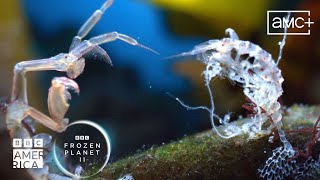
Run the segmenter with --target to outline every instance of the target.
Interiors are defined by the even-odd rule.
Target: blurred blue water
[[[122,0],[115,0],[114,4],[106,12],[101,20],[89,35],[93,36],[108,32],[115,31],[134,37],[141,43],[158,51],[162,55],[158,56],[139,48],[130,46],[122,42],[117,41],[103,46],[111,55],[115,66],[130,66],[137,70],[143,85],[148,86],[152,85],[153,90],[180,90],[184,88],[183,81],[171,71],[170,67],[172,64],[173,60],[163,60],[164,57],[190,50],[195,45],[202,41],[198,38],[182,37],[170,32],[165,20],[164,12],[146,1]],[[92,0],[88,1],[82,0],[70,0],[66,1],[60,0],[22,0],[23,7],[25,14],[33,29],[34,29],[46,36],[52,36],[66,26],[76,27],[75,29],[79,28],[94,11],[101,6],[104,0]]]

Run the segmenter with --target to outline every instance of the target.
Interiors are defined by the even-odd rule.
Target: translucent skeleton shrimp
[[[280,104],[277,100],[282,94],[282,83],[284,80],[281,74],[281,71],[269,53],[264,50],[259,46],[248,41],[241,41],[233,29],[228,28],[225,34],[229,34],[230,38],[224,38],[220,40],[210,40],[197,46],[189,52],[182,53],[172,57],[191,56],[196,55],[197,60],[202,62],[207,66],[204,72],[205,80],[205,85],[209,92],[211,104],[211,108],[203,106],[192,107],[183,103],[180,99],[176,98],[179,103],[188,109],[194,110],[199,109],[203,109],[209,112],[213,130],[217,132],[220,137],[227,138],[232,137],[242,133],[248,133],[251,138],[255,137],[259,134],[269,134],[273,128],[276,128],[281,139],[286,144],[284,131],[281,128],[282,124],[281,121],[282,117],[281,113]],[[250,122],[246,123],[240,127],[228,123],[230,118],[229,114],[225,115],[223,119],[213,112],[215,109],[214,100],[210,86],[210,82],[216,77],[227,78],[233,83],[237,84],[243,88],[243,92],[253,105],[252,110],[256,113]],[[214,122],[217,118],[221,124],[225,125],[224,132],[219,132]],[[271,125],[266,129],[262,129],[263,125],[269,120]],[[281,53],[284,44],[284,40],[280,46]],[[280,53],[278,61],[282,57]],[[289,143],[287,146],[291,146]]]
[[[93,37],[91,39],[82,41],[82,40],[96,24],[100,19],[103,13],[110,7],[114,0],[107,0],[101,7],[101,8],[95,11],[79,30],[77,36],[74,37],[68,53],[61,53],[50,58],[26,61],[21,62],[15,65],[14,70],[14,75],[11,99],[7,107],[6,122],[11,138],[29,138],[35,134],[33,127],[23,121],[27,116],[56,132],[60,132],[64,131],[68,124],[68,119],[63,118],[69,107],[68,100],[72,97],[67,90],[73,90],[77,93],[79,93],[79,88],[76,82],[72,80],[79,76],[83,72],[85,65],[84,55],[93,49],[100,54],[104,56],[108,63],[112,65],[111,59],[105,51],[98,45],[116,40],[118,39],[135,46],[141,47],[156,53],[156,52],[151,49],[140,44],[134,39],[126,35],[115,32],[108,33]],[[54,70],[64,72],[66,72],[68,77],[55,77],[52,81],[48,96],[48,106],[50,117],[42,113],[28,104],[26,73],[30,71],[46,71],[49,70]],[[37,174],[31,171],[30,174],[37,179],[40,178],[47,177],[49,171],[45,171]],[[47,134],[46,139],[50,141],[51,137]],[[22,86],[18,86],[18,82],[22,82]]]
[[[282,51],[285,44],[286,36],[285,34],[281,42],[279,42],[280,50],[276,63],[271,55],[259,46],[248,41],[244,41],[240,40],[234,30],[230,28],[225,31],[231,37],[218,40],[211,40],[196,46],[193,50],[173,56],[173,57],[190,56],[194,56],[207,66],[203,73],[205,77],[205,85],[208,90],[211,104],[211,108],[204,106],[198,106],[194,107],[187,105],[178,98],[175,99],[183,106],[189,110],[205,110],[209,112],[211,123],[214,131],[220,136],[224,138],[230,138],[240,134],[249,134],[249,138],[254,138],[261,134],[269,134],[275,129],[283,145],[273,150],[272,155],[268,158],[263,166],[257,170],[260,178],[269,180],[290,178],[295,179],[308,178],[315,179],[319,178],[319,168],[320,156],[313,160],[312,153],[312,148],[319,140],[319,131],[317,130],[320,118],[316,121],[312,130],[311,140],[307,144],[306,153],[302,153],[294,149],[285,137],[285,133],[282,129],[282,123],[281,106],[277,99],[283,94],[282,84],[284,80],[278,65],[282,55]],[[243,88],[243,92],[246,96],[251,104],[247,109],[252,110],[255,115],[249,122],[239,126],[229,123],[230,116],[227,114],[222,118],[215,114],[215,107],[213,95],[210,83],[217,77],[229,79],[232,83],[237,84]],[[214,122],[215,118],[219,120],[220,124],[224,125],[221,132],[216,126]],[[302,161],[298,162],[295,158],[299,155],[306,158],[305,162]],[[271,123],[267,129],[262,129],[267,122]],[[290,16],[290,12],[286,19],[287,23]],[[284,34],[288,31],[285,27]]]

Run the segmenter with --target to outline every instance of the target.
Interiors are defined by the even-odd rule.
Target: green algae
[[[257,169],[262,166],[268,157],[272,154],[272,150],[281,145],[277,140],[273,143],[268,143],[268,136],[249,140],[247,136],[243,135],[228,139],[222,139],[211,130],[185,137],[177,141],[141,152],[108,165],[102,173],[102,177],[108,179],[115,179],[130,173],[136,179],[203,179],[257,179]],[[320,106],[309,106],[295,105],[285,110],[283,119],[284,129],[296,130],[301,128],[312,127],[317,118],[320,114]],[[305,143],[309,140],[309,135],[303,134],[296,133],[288,135],[289,140],[295,147],[304,148]],[[235,123],[247,120],[242,119]]]

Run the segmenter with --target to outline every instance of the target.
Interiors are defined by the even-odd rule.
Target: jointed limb
[[[83,38],[87,35],[100,19],[102,15],[110,6],[113,2],[113,0],[107,0],[101,7],[100,9],[96,10],[80,29],[77,35],[71,45],[69,53],[62,53],[50,58],[20,62],[15,66],[14,70],[13,87],[10,105],[15,106],[15,102],[28,105],[26,73],[30,71],[43,71],[52,70],[66,72],[69,78],[55,78],[49,92],[48,103],[49,111],[52,118],[49,117],[39,112],[35,109],[30,107],[30,110],[25,110],[28,114],[38,121],[52,129],[57,131],[61,130],[63,118],[69,107],[68,100],[71,97],[67,90],[72,89],[78,92],[79,88],[75,82],[71,80],[79,76],[83,72],[85,64],[85,60],[83,57],[86,53],[94,49],[99,53],[105,56],[105,57],[111,65],[111,60],[107,53],[99,45],[103,43],[114,41],[118,39],[135,46],[141,47],[156,53],[155,51],[138,43],[136,40],[126,35],[113,32],[94,37],[86,41],[81,42]],[[24,117],[20,118],[13,118],[18,121]],[[22,82],[21,86],[18,86],[18,82]],[[7,118],[9,122],[11,118]],[[11,113],[14,115],[15,111]]]
[[[133,38],[129,36],[115,32],[110,32],[112,33],[108,33],[97,36],[90,39],[82,42],[79,44],[73,49],[69,53],[76,57],[81,57],[87,53],[92,50],[96,50],[99,54],[103,55],[109,64],[112,65],[111,59],[104,49],[102,49],[99,45],[117,40],[118,39],[132,45],[140,47],[148,50],[154,53],[159,54],[159,53],[150,48],[147,47],[139,43]]]
[[[57,120],[52,119],[46,115],[37,110],[37,109],[30,107],[30,109],[25,113],[28,115],[36,121],[47,127],[52,130],[57,132],[61,132],[64,131],[68,123],[68,119],[64,119],[60,122],[55,121]]]
[[[239,40],[239,38],[237,34],[233,29],[229,28],[228,27],[225,31],[226,34],[230,36],[230,38],[235,40]]]
[[[60,77],[58,78],[54,78],[52,81],[48,96],[48,104],[49,112],[52,118],[53,119],[57,122],[61,122],[63,119],[69,107],[69,106],[68,100],[72,99],[71,98],[71,96],[68,90],[74,90],[78,95],[80,91],[77,83],[74,81],[68,78],[64,77]]]
[[[69,51],[73,50],[82,40],[90,31],[97,23],[101,18],[104,12],[112,5],[113,1],[114,0],[107,0],[101,7],[101,8],[95,11],[91,16],[82,26],[78,32],[78,33],[73,39],[73,40],[69,49]]]
[[[71,99],[71,95],[69,94],[68,90],[73,90],[77,93],[79,93],[79,88],[77,84],[77,83],[70,79],[65,77],[58,77],[60,78],[55,78],[52,80],[52,84],[50,90],[49,88],[48,103],[49,112],[51,116],[52,117],[49,117],[36,109],[32,107],[27,107],[24,113],[23,119],[28,116],[32,117],[33,119],[54,131],[59,132],[63,132],[66,127],[68,123],[68,119],[63,118],[69,107],[69,105],[68,100]]]
[[[112,33],[108,33],[94,37],[88,40],[91,44],[95,45],[99,45],[105,43],[111,42],[114,41],[118,39],[132,45],[140,47],[150,51],[156,54],[160,54],[154,50],[143,45],[138,43],[135,39],[129,36],[115,32],[110,32]]]
[[[27,104],[28,103],[27,98],[27,84],[25,74],[30,71],[37,71],[54,70],[58,70],[62,68],[57,65],[57,60],[53,59],[55,58],[51,58],[49,59],[42,59],[38,60],[24,61],[19,63],[15,65],[14,70],[13,86],[12,90],[11,101],[13,101],[17,99],[18,95],[18,93],[22,93],[21,94],[20,98]],[[18,92],[17,87],[18,89],[18,79],[21,75],[22,87],[20,87],[21,91],[22,92]]]

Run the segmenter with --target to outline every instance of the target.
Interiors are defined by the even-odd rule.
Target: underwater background
[[[220,39],[225,37],[224,30],[229,27],[234,29],[242,40],[248,40],[259,45],[277,58],[281,36],[267,36],[266,31],[266,11],[276,9],[304,9],[311,10],[311,19],[316,22],[311,27],[311,36],[288,36],[280,66],[285,80],[283,85],[284,93],[281,100],[284,105],[289,106],[295,103],[312,104],[319,104],[320,100],[320,22],[320,2],[311,0],[279,1],[259,1],[249,0],[237,1],[227,0],[223,1],[193,0],[116,0],[106,12],[98,24],[90,33],[88,38],[108,32],[116,31],[137,39],[140,43],[158,51],[161,55],[156,55],[145,50],[119,41],[109,43],[102,46],[109,54],[113,62],[113,68],[96,57],[87,58],[84,73],[75,80],[80,86],[80,95],[72,94],[71,106],[66,116],[72,121],[86,119],[96,122],[103,126],[110,135],[112,147],[111,162],[142,150],[211,128],[207,113],[200,111],[188,111],[175,101],[168,93],[178,97],[191,105],[209,104],[208,95],[204,85],[204,78],[201,74],[204,68],[201,63],[190,59],[166,59],[166,57],[188,51],[198,44],[211,39]],[[72,39],[85,21],[101,4],[104,0],[22,0],[0,1],[0,97],[10,97],[13,67],[17,62],[54,56],[61,52],[67,52]],[[213,85],[218,114],[233,112],[233,120],[240,115],[246,115],[241,106],[245,101],[240,87],[232,86],[227,80],[217,80]],[[47,95],[51,80],[54,76],[65,76],[64,73],[54,72],[28,73],[28,89],[30,104],[48,115],[47,104]]]

